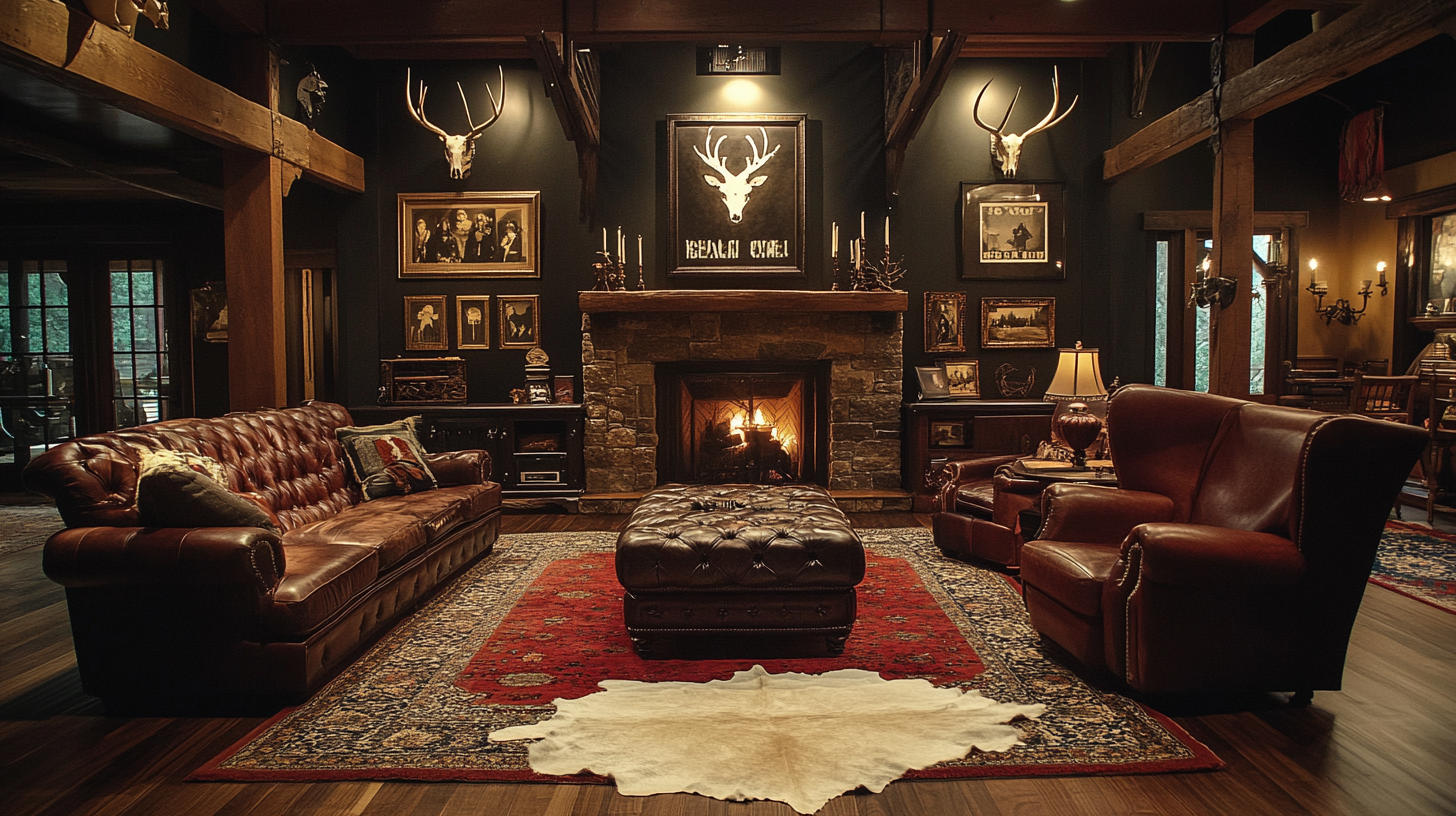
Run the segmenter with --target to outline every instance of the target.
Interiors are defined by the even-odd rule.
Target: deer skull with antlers
[[[413,97],[410,73],[407,68],[406,94],[409,111],[417,123],[439,136],[444,145],[445,154],[450,166],[451,179],[464,179],[469,177],[475,149],[475,140],[500,117],[504,105],[506,89],[502,67],[500,71],[502,92],[498,101],[487,84],[487,89],[494,115],[477,127],[471,118],[463,87],[457,82],[471,130],[466,134],[452,135],[429,122],[424,112],[424,105],[428,87],[421,81],[417,103]]]
[[[721,135],[715,143],[712,139],[713,127],[709,127],[704,147],[711,151],[711,157],[693,145],[693,150],[703,162],[720,175],[721,179],[705,174],[704,181],[719,191],[727,208],[730,223],[741,223],[743,216],[743,210],[753,189],[768,181],[767,174],[749,178],[750,174],[763,166],[776,154],[781,145],[774,147],[772,151],[762,152],[750,134],[743,136],[749,143],[753,154],[751,158],[745,157],[745,169],[737,174],[730,173],[720,155],[721,144],[727,137]],[[765,128],[760,127],[763,140],[763,151],[768,151],[768,139]]]
[[[1053,102],[1050,110],[1042,120],[1030,129],[1020,134],[1004,133],[1004,129],[1021,91],[1019,87],[999,126],[994,128],[987,125],[979,118],[979,102],[994,79],[988,81],[977,95],[973,109],[973,119],[977,125],[991,134],[991,152],[995,162],[1007,178],[1014,178],[1018,168],[1020,151],[1025,139],[1036,133],[1056,125],[1072,111],[1080,96],[1074,97],[1072,103],[1060,116],[1056,116],[1059,103],[1059,84],[1057,70],[1054,66],[1053,81]]]

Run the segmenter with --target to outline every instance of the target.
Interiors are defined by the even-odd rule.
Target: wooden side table
[[[1073,483],[1103,485],[1116,488],[1117,479],[1110,460],[1088,460],[1088,467],[1079,469],[1068,465],[1060,467],[1039,467],[1026,465],[1031,460],[1021,459],[1008,466],[1019,477],[1039,482],[1046,486],[1058,483]],[[1028,541],[1035,539],[1039,533],[1042,519],[1038,504],[1019,512],[1018,521],[1023,540]]]

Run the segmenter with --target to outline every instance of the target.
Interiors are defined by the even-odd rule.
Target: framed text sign
[[[676,275],[727,274],[804,274],[805,195],[804,114],[672,114],[667,117],[669,162],[669,272]]]
[[[963,182],[961,186],[961,278],[966,279],[1061,279],[1065,277],[1064,217],[1065,185],[1061,183],[983,183]]]

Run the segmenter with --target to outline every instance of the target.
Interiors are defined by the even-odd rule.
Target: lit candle
[[[884,243],[886,248],[888,249],[890,245],[890,218],[888,213],[885,218],[884,237]]]
[[[617,255],[619,262],[625,261],[622,257],[624,248],[623,243],[623,236],[621,227],[619,226],[617,230]]]
[[[865,212],[862,210],[860,220],[860,227],[859,236],[862,240],[865,236]]]
[[[608,253],[608,236],[607,229],[604,225],[603,230],[603,247],[602,251],[604,255]]]
[[[1315,278],[1318,265],[1318,261],[1312,257],[1308,263],[1311,274],[1310,284],[1312,288],[1316,282]]]
[[[1379,275],[1379,284],[1383,286],[1387,285],[1386,272],[1386,263],[1382,261],[1377,263],[1376,268]]]
[[[831,253],[831,257],[837,260],[838,236],[838,231],[837,222],[832,223]]]
[[[643,258],[643,237],[639,233],[638,240],[639,264],[639,268],[644,265]]]

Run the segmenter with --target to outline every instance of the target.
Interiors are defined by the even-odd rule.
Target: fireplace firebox
[[[659,416],[665,420],[663,443],[659,447],[659,470],[671,481],[684,483],[825,484],[825,431],[828,427],[826,395],[829,370],[827,364],[700,363],[658,365]]]

